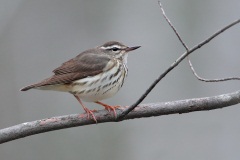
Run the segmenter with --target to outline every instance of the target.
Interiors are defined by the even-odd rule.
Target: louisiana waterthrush
[[[26,91],[30,89],[52,90],[59,91],[68,92],[74,95],[81,105],[86,112],[89,119],[91,114],[94,121],[97,122],[97,120],[93,113],[93,111],[88,109],[82,102],[81,99],[85,101],[97,103],[105,107],[108,111],[113,111],[116,118],[116,113],[115,109],[117,106],[114,107],[101,102],[99,101],[110,97],[116,94],[122,86],[127,75],[128,71],[127,64],[127,60],[128,52],[132,51],[139,48],[141,46],[130,47],[126,46],[121,43],[115,41],[111,41],[95,48],[84,51],[74,58],[64,63],[59,67],[53,70],[54,75],[38,83],[27,86],[21,89],[21,91]]]

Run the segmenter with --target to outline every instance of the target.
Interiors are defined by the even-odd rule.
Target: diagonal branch
[[[136,102],[126,109],[119,115],[118,120],[121,120],[130,112],[138,105],[143,101],[152,90],[160,81],[162,79],[173,69],[183,60],[189,55],[196,50],[200,48],[204,45],[208,43],[213,39],[219,35],[223,32],[235,25],[239,23],[240,21],[240,19],[237,20],[226,26],[221,29],[208,38],[203,41],[187,51],[180,56],[175,62],[171,64],[171,66],[160,75],[150,86],[145,92]]]
[[[183,100],[167,102],[156,103],[146,104],[141,104],[125,117],[123,120],[127,120],[136,118],[140,118],[173,114],[189,113],[189,112],[209,110],[217,109],[226,107],[240,103],[240,90],[235,92],[216,96],[211,97],[199,98]],[[20,124],[7,128],[0,130],[0,144],[25,137],[37,134],[66,128],[95,124],[96,123],[92,119],[88,119],[86,114],[71,114],[73,115],[68,115],[56,117],[49,118]],[[110,113],[105,110],[101,110],[94,113],[97,118],[98,123],[115,122],[114,115]],[[121,108],[116,110],[118,115],[123,111],[120,111],[126,107]]]

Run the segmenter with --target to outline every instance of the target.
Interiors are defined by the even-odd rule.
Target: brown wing
[[[64,63],[59,67],[52,71],[56,74],[51,77],[44,80],[39,83],[38,83],[22,88],[21,91],[25,91],[34,88],[48,85],[61,84],[68,84],[72,82],[73,81],[81,79],[89,76],[93,76],[98,74],[102,72],[102,70],[107,68],[108,69],[112,68],[114,66],[114,62],[112,62],[108,55],[99,54],[96,50],[90,50],[83,52],[76,57]]]
[[[110,60],[109,56],[105,55],[99,53],[99,51],[95,49],[91,49],[84,52],[83,52],[76,57],[64,63],[59,67],[52,71],[56,74],[56,75],[70,73],[75,73],[75,72],[79,73],[83,73],[84,75],[83,74],[80,78],[91,76],[97,71],[101,72],[102,70]]]

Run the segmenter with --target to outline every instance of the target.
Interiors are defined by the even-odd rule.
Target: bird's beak
[[[127,52],[132,51],[137,49],[141,47],[142,46],[137,46],[133,47],[129,47],[124,50]]]

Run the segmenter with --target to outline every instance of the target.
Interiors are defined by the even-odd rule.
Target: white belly
[[[104,99],[109,98],[116,94],[122,86],[125,77],[127,73],[126,67],[124,66],[120,66],[124,68],[120,70],[118,70],[118,66],[114,67],[110,70],[111,74],[102,73],[92,77],[87,77],[83,79],[75,81],[72,85],[71,92],[72,93],[76,95],[80,98],[85,101],[92,102],[99,101]],[[113,74],[117,75],[111,78],[112,73]],[[119,62],[118,65],[120,65]],[[112,78],[111,79],[111,80],[108,79]]]

